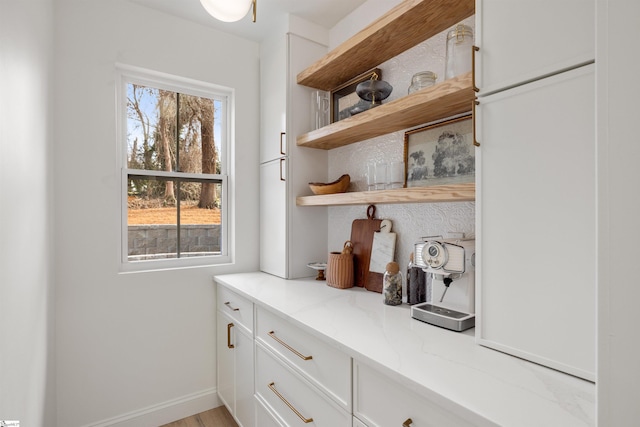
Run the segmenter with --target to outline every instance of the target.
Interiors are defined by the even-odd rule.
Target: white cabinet
[[[256,343],[256,393],[284,422],[288,426],[298,426],[311,425],[321,427],[344,427],[351,426],[351,415],[322,393],[303,377],[293,371],[278,358],[259,343]]]
[[[476,0],[476,43],[481,49],[477,55],[476,70],[476,85],[486,94],[593,61],[595,57],[595,0]]]
[[[287,57],[287,48],[286,37],[282,36],[266,38],[260,46],[260,141],[260,162],[265,163],[286,155],[286,109],[287,75],[286,71]]]
[[[531,1],[478,0],[476,14],[476,84],[479,88],[476,127],[480,146],[477,150],[477,292],[479,296],[476,333],[481,344],[593,381],[595,377],[596,296],[595,93],[594,62],[595,54],[595,0]]]
[[[313,335],[313,331],[306,332],[277,314],[257,305],[256,310],[256,397],[259,403],[263,402],[287,427],[308,424],[319,426],[348,426],[351,421],[351,357]]]
[[[353,418],[353,427],[368,427],[363,423],[358,419],[359,418],[354,417]]]
[[[256,341],[261,343],[289,365],[294,370],[302,375],[334,400],[346,410],[350,412],[351,408],[351,358],[346,354],[320,340],[312,334],[303,331],[284,319],[258,306],[256,313]]]
[[[286,167],[287,159],[283,157],[260,165],[260,266],[261,270],[274,275],[285,278],[287,277],[287,247],[286,243],[287,229],[287,200]]]
[[[480,302],[479,322],[476,331],[482,344],[591,380],[595,379],[596,206],[595,181],[595,116],[594,65],[592,64],[482,98],[477,111],[477,128],[480,145],[477,158],[480,163],[478,181],[478,275]]]
[[[256,425],[260,427],[283,427],[283,423],[279,422],[258,396],[255,396],[256,402]]]
[[[311,89],[296,84],[296,75],[306,67],[326,53],[326,46],[288,32],[269,38],[262,43],[260,51],[261,63],[261,116],[260,251],[261,255],[260,270],[284,278],[309,277],[316,273],[307,267],[308,262],[327,261],[327,208],[308,210],[296,206],[295,200],[297,196],[310,194],[308,182],[327,182],[327,153],[322,150],[304,150],[296,146],[295,136],[309,131],[311,123]]]
[[[354,420],[369,427],[385,427],[389,426],[420,427],[434,426],[443,427],[461,427],[475,425],[437,404],[418,395],[386,376],[364,364],[354,361],[354,404]]]
[[[254,363],[253,336],[253,304],[225,288],[219,286],[217,298],[217,355],[218,395],[234,418],[241,427],[255,427],[254,414],[254,388],[253,367]]]

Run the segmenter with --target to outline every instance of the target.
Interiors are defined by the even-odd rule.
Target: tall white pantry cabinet
[[[296,34],[283,31],[264,40],[260,48],[260,101],[261,105],[260,148],[260,271],[288,279],[312,276],[315,272],[306,266],[309,262],[327,261],[327,208],[305,209],[295,205],[296,196],[309,194],[308,182],[327,182],[327,151],[304,149],[296,146],[296,135],[311,131],[311,98],[312,90],[296,83],[296,75],[326,53],[326,46]]]
[[[590,380],[595,381],[596,327],[596,215],[595,100],[595,0],[544,0],[530,1],[478,0],[476,4],[476,57],[475,82],[479,89],[476,113],[479,171],[477,178],[477,268],[479,307],[477,336],[481,344]]]

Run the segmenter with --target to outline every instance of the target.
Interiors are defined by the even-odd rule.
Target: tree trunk
[[[162,155],[164,166],[164,170],[168,172],[172,172],[172,160],[171,149],[172,139],[171,126],[170,128],[171,109],[168,105],[172,102],[171,98],[172,92],[160,91],[160,106],[159,123],[158,121]],[[165,181],[165,188],[164,203],[171,205],[175,205],[176,201],[173,181]]]
[[[214,140],[214,109],[212,100],[204,98],[200,98],[202,102],[201,107],[201,121],[202,161],[202,174],[216,174],[216,154]],[[216,189],[217,184],[209,183],[203,183],[198,208],[206,208],[210,209],[216,207],[217,192]]]

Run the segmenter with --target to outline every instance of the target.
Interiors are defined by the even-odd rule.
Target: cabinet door
[[[286,160],[282,158],[260,165],[260,270],[280,277],[287,278],[287,234],[286,169]]]
[[[235,333],[234,349],[235,353],[235,389],[236,411],[234,415],[236,419],[241,427],[252,427],[255,425],[254,418],[254,375],[253,338],[242,329],[238,329]]]
[[[476,332],[481,344],[590,380],[594,380],[595,360],[596,223],[595,218],[595,133],[594,64],[482,98],[477,111],[479,148],[477,158],[479,162],[478,187],[477,272],[480,300]]]
[[[351,415],[324,395],[310,383],[287,367],[284,363],[257,342],[256,347],[256,393],[277,415],[287,425],[293,427],[302,427],[306,425],[311,425],[319,427],[344,427],[351,426]]]
[[[291,322],[272,313],[259,306],[256,312],[256,341],[267,347],[290,365],[299,373],[324,391],[347,411],[351,412],[351,359],[348,355],[294,326]]]
[[[595,0],[477,0],[476,11],[476,43],[480,48],[476,60],[476,82],[482,94],[486,94],[595,60]]]
[[[234,356],[232,349],[228,348],[228,332],[230,335],[232,327],[228,329],[228,325],[233,324],[232,319],[218,311],[217,316],[217,390],[219,398],[227,408],[232,415],[236,412],[234,394],[235,394],[234,383],[234,373],[235,369]]]
[[[260,128],[260,162],[263,163],[277,158],[286,154],[286,105],[287,89],[286,82],[287,74],[286,35],[280,35],[266,39],[261,43],[260,52],[260,101],[261,105],[260,112],[261,117]]]
[[[253,346],[253,338],[230,317],[218,311],[217,318],[217,355],[218,395],[229,411],[241,427],[251,427],[255,425],[254,418],[255,414],[253,397],[254,391],[253,373],[254,369]]]

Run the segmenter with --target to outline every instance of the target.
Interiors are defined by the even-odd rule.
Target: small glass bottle
[[[391,262],[386,265],[386,270],[383,277],[383,291],[384,303],[387,305],[398,305],[402,304],[402,273],[400,273],[399,265],[395,262]]]
[[[412,78],[412,82],[408,90],[408,94],[410,94],[421,89],[432,86],[434,85],[437,78],[436,74],[430,71],[420,72],[415,74]]]
[[[466,25],[459,24],[447,33],[446,48],[445,79],[449,79],[458,75],[471,71],[472,62],[473,32],[472,28]]]

